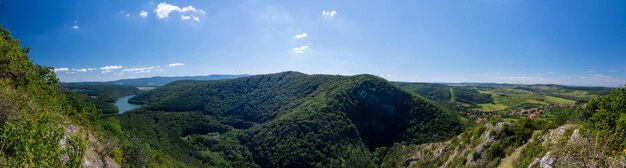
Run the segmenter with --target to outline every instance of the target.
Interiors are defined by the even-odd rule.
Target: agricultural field
[[[480,110],[485,111],[498,111],[505,110],[509,108],[514,108],[526,104],[548,105],[549,104],[575,104],[579,100],[585,100],[591,97],[593,95],[586,91],[580,90],[560,90],[560,93],[567,93],[571,98],[562,98],[566,96],[555,97],[553,92],[547,92],[546,86],[524,85],[517,85],[519,86],[507,87],[498,87],[492,90],[481,90],[480,93],[485,94],[489,94],[493,97],[494,103],[479,104]],[[535,92],[533,91],[545,90],[544,92]],[[532,89],[532,92],[530,88],[542,88],[540,89]],[[584,95],[586,96],[579,96]]]

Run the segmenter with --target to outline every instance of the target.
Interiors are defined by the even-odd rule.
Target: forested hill
[[[378,147],[389,146],[396,142],[419,143],[444,140],[461,132],[461,128],[457,115],[432,104],[427,100],[412,93],[406,92],[395,85],[381,78],[370,75],[343,76],[325,75],[308,75],[297,72],[285,72],[267,75],[259,75],[228,80],[197,82],[180,81],[144,93],[137,97],[150,97],[143,100],[146,105],[144,110],[174,112],[197,111],[216,119],[222,124],[241,129],[244,133],[236,139],[247,148],[253,157],[254,163],[264,167],[300,167],[352,165],[360,168],[369,164],[370,151]],[[193,130],[181,134],[185,136],[193,136]]]
[[[219,75],[197,76],[185,76],[167,77],[163,77],[159,76],[147,78],[124,79],[108,82],[107,83],[124,85],[138,87],[156,87],[168,84],[169,83],[180,80],[197,80],[199,81],[212,80],[231,79],[248,76],[250,75],[241,74],[243,75]]]
[[[61,92],[57,85],[59,81],[51,67],[34,64],[28,57],[29,48],[21,48],[19,41],[13,38],[8,31],[0,26],[0,167],[75,167],[105,165],[116,167],[118,162],[112,160],[106,152],[101,152],[103,147],[102,141],[90,129],[90,124],[99,114],[94,105],[84,101],[84,97],[77,94]]]

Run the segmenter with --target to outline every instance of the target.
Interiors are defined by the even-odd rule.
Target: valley
[[[333,75],[311,75],[289,71],[274,74],[246,76],[232,79],[202,80],[179,80],[149,89],[139,89],[135,86],[109,83],[65,83],[63,87],[72,92],[83,94],[94,102],[110,97],[117,98],[116,107],[120,110],[119,115],[104,115],[95,121],[94,129],[119,143],[117,150],[131,152],[120,156],[126,165],[159,167],[176,165],[182,167],[392,167],[496,167],[504,160],[510,165],[528,157],[524,151],[533,138],[544,134],[564,124],[580,123],[576,113],[584,102],[610,94],[611,88],[591,87],[572,87],[556,85],[532,85],[469,83],[458,84],[390,82],[372,75],[341,76]],[[96,108],[104,111],[108,108],[101,105]],[[532,158],[542,154],[533,153]],[[523,165],[534,164],[525,161]]]
[[[137,95],[122,97],[128,102],[144,105],[121,115],[105,116],[95,123],[96,128],[106,136],[114,137],[122,144],[124,150],[134,151],[133,155],[124,155],[125,160],[141,161],[127,163],[131,165],[210,167],[334,167],[432,167],[436,165],[448,167],[495,167],[505,160],[510,165],[528,157],[524,150],[534,137],[540,136],[566,123],[580,123],[575,114],[581,104],[595,97],[602,97],[610,92],[611,88],[574,88],[556,85],[472,84],[452,84],[392,82],[370,75],[345,76],[325,75],[308,75],[297,72],[283,72],[275,74],[257,75],[225,80],[185,80],[177,81],[149,90],[140,91]],[[486,108],[487,104],[501,108]],[[85,88],[77,84],[73,88]],[[145,144],[140,147],[132,144]]]
[[[513,1],[405,1],[392,3],[380,1],[174,1],[43,1],[19,0],[0,4],[0,160],[0,167],[87,168],[434,168],[526,168],[579,167],[626,168],[626,30],[626,5],[621,2]]]

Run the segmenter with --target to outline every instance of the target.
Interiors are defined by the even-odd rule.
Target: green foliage
[[[487,94],[482,94],[476,89],[471,88],[467,87],[456,87],[455,89],[454,87],[455,95],[455,100],[463,103],[472,104],[480,104],[493,103],[493,99],[491,95]]]
[[[611,143],[609,143],[611,149],[619,151],[626,149],[626,88],[617,88],[610,92],[609,96],[595,98],[586,103],[579,111],[579,116],[584,121],[584,126],[592,131],[593,133],[598,134]]]
[[[370,150],[402,141],[420,143],[443,140],[457,134],[461,130],[457,115],[432,104],[427,100],[403,90],[381,78],[369,75],[359,75],[350,77],[325,75],[307,75],[295,72],[284,72],[275,74],[254,76],[220,81],[178,81],[138,95],[136,101],[146,103],[145,108],[151,111],[199,111],[219,122],[242,130],[203,132],[193,131],[199,125],[191,125],[173,137],[185,137],[186,143],[179,142],[174,138],[169,142],[176,142],[179,149],[193,149],[194,153],[182,155],[170,154],[179,160],[192,157],[204,165],[246,167],[253,165],[264,167],[364,167],[370,165]],[[124,127],[140,130],[152,130],[142,126],[153,121],[148,118],[137,118],[148,114],[162,116],[167,113],[148,112],[144,113],[133,112],[120,116],[120,121],[129,116],[137,124]],[[160,145],[150,145],[155,149],[169,153],[178,150]],[[150,142],[149,137],[172,137],[173,133],[162,136],[144,136],[144,142]],[[139,135],[144,134],[140,131],[131,135]],[[221,143],[229,147],[225,149]]]
[[[100,82],[81,82],[77,83],[62,83],[60,86],[66,90],[72,91],[84,94],[89,96],[94,97],[99,100],[109,103],[114,103],[118,99],[124,96],[129,95],[135,95],[140,93],[140,90],[134,87],[127,86]]]
[[[404,89],[405,89],[418,94],[432,100],[439,102],[448,102],[452,99],[450,89],[451,87],[443,84],[425,83],[407,83],[402,82],[397,84]]]
[[[129,99],[129,103],[138,104],[144,104],[148,102],[151,102],[163,97],[167,96],[175,91],[176,91],[182,88],[191,87],[197,85],[201,83],[205,83],[205,81],[204,81],[179,80],[181,81],[176,81],[160,87],[157,89],[150,90],[139,94]]]
[[[520,85],[515,87],[517,89],[525,90],[537,93],[560,98],[572,100],[580,101],[584,102],[589,100],[592,98],[607,95],[611,90],[611,88],[599,87],[591,87],[571,86],[549,85]]]
[[[59,144],[65,133],[64,126],[73,121],[87,120],[97,113],[92,110],[92,106],[73,103],[75,97],[61,93],[56,86],[58,80],[51,67],[47,67],[34,64],[27,56],[28,48],[22,50],[18,41],[12,38],[7,30],[0,27],[0,160],[0,167],[71,167],[82,161],[85,149],[84,141],[77,137],[70,138],[67,145],[63,147]],[[60,161],[63,155],[69,156],[69,160],[65,162]]]
[[[155,112],[147,112],[139,110],[116,116],[109,116],[97,121],[94,128],[107,135],[117,137],[122,141],[121,150],[123,154],[122,164],[137,167],[161,167],[165,166],[172,167],[258,167],[253,163],[252,155],[245,146],[241,145],[237,138],[240,134],[229,126],[223,125],[211,117],[197,112],[179,112],[175,113]]]

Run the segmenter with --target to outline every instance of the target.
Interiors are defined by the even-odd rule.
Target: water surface
[[[134,104],[128,103],[128,100],[136,95],[128,95],[130,96],[125,96],[120,98],[114,103],[118,108],[119,109],[118,114],[121,114],[130,110],[140,107],[141,105]]]

